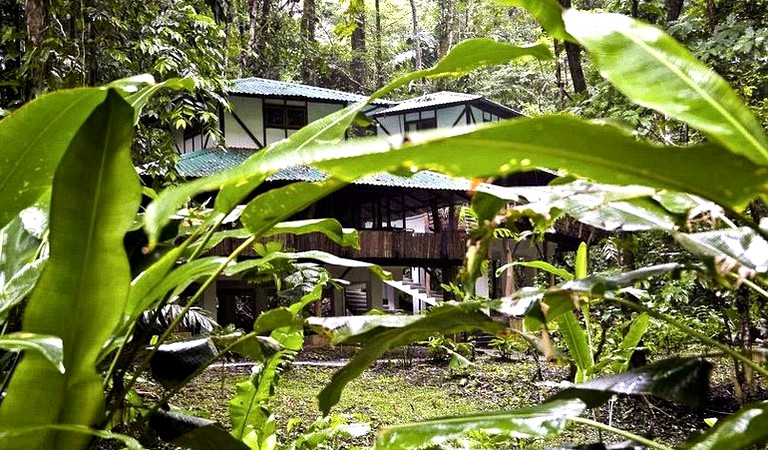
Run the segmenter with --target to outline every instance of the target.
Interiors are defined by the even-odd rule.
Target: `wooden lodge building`
[[[468,202],[469,180],[452,178],[427,170],[406,178],[385,173],[373,175],[357,181],[315,204],[300,214],[301,218],[333,217],[346,227],[356,228],[359,232],[361,250],[341,248],[320,234],[278,236],[284,247],[300,251],[313,249],[377,264],[392,272],[394,280],[383,282],[368,270],[328,267],[333,277],[350,282],[346,289],[334,291],[329,313],[335,315],[360,314],[372,308],[417,312],[443,298],[440,282],[452,281],[463,260],[467,236],[457,218],[458,208]],[[259,149],[289,136],[305,125],[366,97],[334,90],[258,78],[233,80],[229,89],[231,110],[222,112],[220,122],[227,150],[221,150],[195,133],[180,136],[177,146],[181,155],[176,169],[185,177],[202,177],[239,164]],[[375,121],[377,135],[391,135],[412,131],[513,119],[522,113],[479,96],[453,92],[440,92],[400,102],[375,101],[365,113]],[[262,290],[239,279],[222,277],[205,295],[204,307],[216,311],[220,323],[236,322],[238,313],[251,307],[253,315],[266,308],[266,295]],[[516,255],[536,259],[551,257],[564,242],[568,248],[578,241],[565,235],[540,244],[516,245]],[[274,187],[297,181],[321,181],[326,175],[310,167],[296,167],[273,174],[265,183]],[[508,185],[544,185],[554,176],[540,171],[513,175],[504,182]],[[504,292],[504,279],[480,279],[476,288],[479,295],[492,295]],[[499,245],[492,254],[496,267],[511,256]],[[213,251],[227,255],[237,244],[225,241]]]

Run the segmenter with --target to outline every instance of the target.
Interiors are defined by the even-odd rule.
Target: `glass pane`
[[[265,109],[265,123],[266,127],[277,128],[285,128],[284,115],[284,110],[282,107],[278,107],[267,106]]]
[[[286,108],[287,117],[287,121],[286,128],[301,128],[307,124],[306,114],[306,110],[302,108]]]

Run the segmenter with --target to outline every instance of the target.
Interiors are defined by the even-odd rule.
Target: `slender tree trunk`
[[[675,21],[679,18],[682,11],[683,5],[683,0],[665,0],[666,21],[667,23]]]
[[[383,61],[381,37],[382,33],[381,24],[380,0],[375,0],[375,47],[376,45],[375,54],[375,80],[376,88],[380,88],[384,84]]]
[[[422,54],[420,42],[420,31],[415,0],[410,0],[411,11],[412,21],[412,36],[414,48],[414,69],[419,71],[422,67]]]
[[[47,10],[46,0],[27,0],[25,3],[26,27],[27,31],[27,53],[31,52],[40,47],[44,39]],[[43,87],[44,72],[43,68],[33,65],[30,74],[29,80],[24,93],[24,101],[30,100],[38,95]]]
[[[302,82],[311,85],[316,85],[316,72],[314,51],[315,47],[316,8],[315,5],[315,0],[304,0],[301,22],[301,29],[304,42],[304,52],[301,70]]]
[[[440,15],[436,31],[436,36],[439,44],[438,53],[438,58],[443,58],[448,52],[453,45],[454,11],[454,4],[453,0],[439,0]]]
[[[241,53],[240,72],[247,72],[249,66],[251,61],[251,55],[254,50],[257,39],[257,32],[259,25],[259,0],[248,0],[247,7],[249,20],[247,45],[242,49]]]
[[[587,87],[582,67],[580,54],[581,50],[579,46],[570,42],[565,42],[564,45],[573,87],[575,93],[581,93],[586,91]],[[566,9],[572,7],[571,0],[560,0],[560,4]]]
[[[364,89],[366,85],[366,52],[365,29],[365,9],[364,2],[360,0],[358,8],[355,12],[354,18],[356,26],[351,36],[352,60],[352,75],[354,80],[360,88]]]

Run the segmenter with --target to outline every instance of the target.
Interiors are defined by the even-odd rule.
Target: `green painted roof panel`
[[[177,170],[181,176],[195,178],[207,176],[242,164],[254,151],[250,149],[229,149],[225,151],[216,149],[207,149],[184,154],[180,158],[177,164]],[[354,184],[371,186],[460,191],[468,191],[471,187],[471,182],[466,179],[449,177],[445,175],[429,171],[420,171],[409,177],[398,176],[387,173],[377,173],[358,180]],[[326,179],[327,175],[322,171],[306,166],[297,166],[283,169],[271,175],[267,181],[296,181],[317,182]]]
[[[231,94],[236,94],[253,95],[271,97],[294,97],[298,99],[319,100],[344,103],[353,103],[366,100],[367,96],[360,95],[337,90],[295,83],[253,77],[231,80],[226,90]],[[385,100],[376,100],[372,104],[387,105],[392,105],[396,102]]]

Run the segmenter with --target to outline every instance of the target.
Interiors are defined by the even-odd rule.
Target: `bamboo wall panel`
[[[322,234],[316,233],[305,235],[276,235],[264,240],[276,241],[280,242],[284,249],[297,251],[318,250],[327,252],[347,258],[366,259],[390,259],[394,261],[403,259],[414,260],[462,260],[466,250],[467,235],[463,232],[448,232],[431,234],[400,231],[378,230],[359,230],[360,249],[342,248]],[[238,241],[232,240],[225,240],[214,248],[211,253],[219,255],[229,254],[238,245]],[[252,249],[248,249],[242,255],[246,256],[256,256]]]

